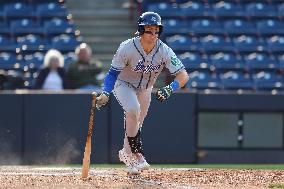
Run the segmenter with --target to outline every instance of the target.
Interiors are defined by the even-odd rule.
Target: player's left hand
[[[167,99],[169,98],[173,91],[173,88],[172,90],[171,86],[168,85],[164,87],[159,89],[158,90],[156,94],[156,99],[161,102],[162,102]]]
[[[108,93],[104,91],[97,97],[96,107],[99,111],[100,109],[100,108],[104,106],[108,103],[109,99],[109,93]]]

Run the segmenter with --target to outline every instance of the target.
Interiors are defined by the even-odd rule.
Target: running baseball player
[[[129,174],[138,174],[143,170],[148,169],[150,166],[145,159],[142,148],[141,131],[142,125],[147,113],[151,100],[151,94],[155,81],[165,66],[175,78],[171,84],[159,89],[156,94],[156,98],[161,102],[169,98],[172,92],[185,85],[188,80],[188,75],[182,63],[171,49],[159,39],[163,29],[161,18],[157,13],[151,12],[144,12],[138,20],[137,36],[122,42],[113,58],[111,66],[104,80],[103,92],[97,98],[97,108],[99,109],[108,103],[111,91],[124,110],[124,123],[125,133],[123,149],[119,151],[119,160],[127,165]]]

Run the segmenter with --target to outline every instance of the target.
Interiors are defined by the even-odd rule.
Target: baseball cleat
[[[150,166],[147,162],[143,155],[140,155],[139,159],[138,157],[137,159],[138,165],[135,167],[140,171],[147,170],[151,167]]]
[[[133,157],[132,153],[130,154],[126,153],[124,149],[123,149],[119,151],[119,160],[124,163],[127,167],[128,171],[128,174],[135,175],[140,174],[139,170],[135,167],[138,165],[137,159]]]
[[[146,170],[147,170],[151,167],[150,166],[145,159],[144,161],[140,162],[138,162],[137,169],[141,171]]]

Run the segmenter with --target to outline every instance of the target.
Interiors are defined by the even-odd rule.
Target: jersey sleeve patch
[[[182,63],[181,62],[177,57],[178,56],[175,55],[171,56],[171,64],[175,66],[175,67],[179,67]]]

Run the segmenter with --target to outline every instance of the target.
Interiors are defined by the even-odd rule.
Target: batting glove
[[[96,107],[99,111],[100,109],[100,108],[104,106],[108,103],[109,99],[109,95],[111,95],[107,92],[103,91],[97,98]]]
[[[173,91],[172,87],[169,85],[168,85],[164,87],[159,89],[158,90],[156,94],[156,99],[161,102],[162,102],[167,99],[169,98]]]

